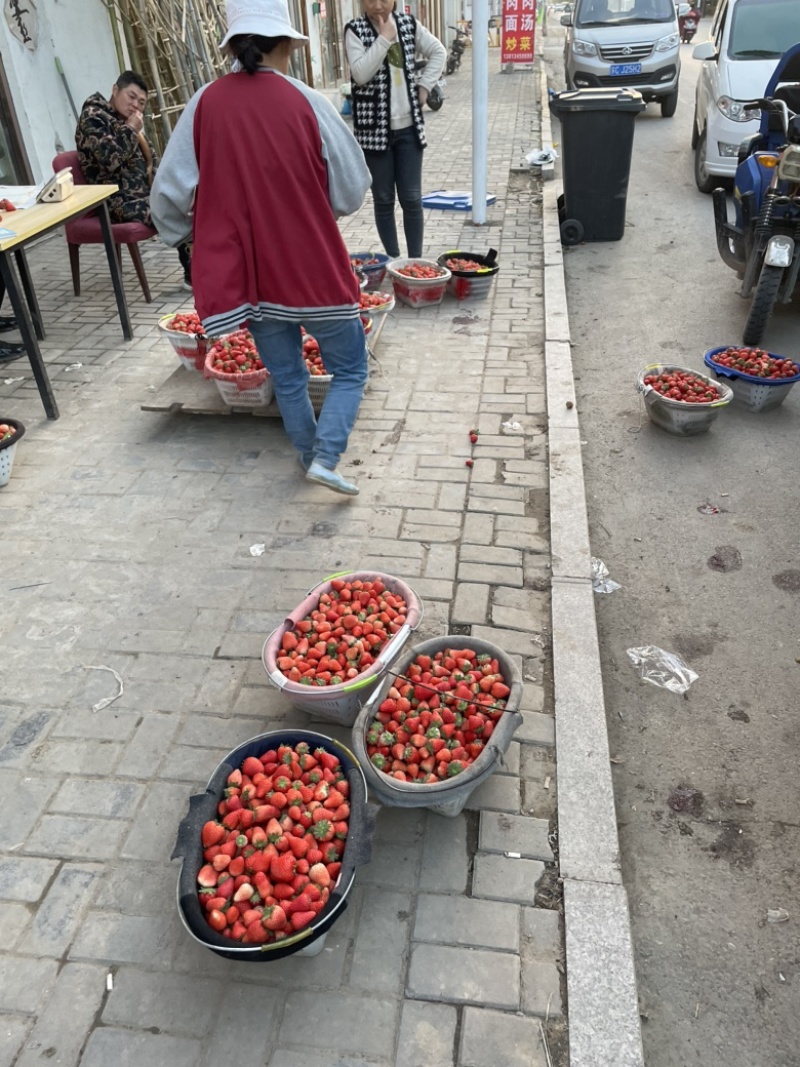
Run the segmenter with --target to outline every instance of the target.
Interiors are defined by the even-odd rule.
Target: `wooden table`
[[[117,185],[78,185],[67,199],[60,203],[42,204],[13,212],[3,212],[0,226],[14,231],[14,236],[0,237],[0,271],[31,365],[48,419],[58,419],[59,412],[38,344],[45,336],[41,313],[32,283],[24,250],[25,245],[95,208],[100,223],[124,337],[130,341],[133,336],[106,200],[119,190]],[[14,268],[11,252],[16,262],[17,272]],[[17,281],[18,270],[22,292]]]

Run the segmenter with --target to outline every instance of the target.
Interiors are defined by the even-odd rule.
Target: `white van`
[[[744,139],[759,130],[760,112],[744,110],[741,103],[761,97],[781,55],[794,44],[800,43],[800,0],[722,0],[711,25],[708,41],[694,47],[693,57],[704,62],[697,85],[691,144],[695,151],[694,163],[695,181],[701,192],[709,193],[725,179],[735,176],[739,146]]]
[[[663,117],[673,116],[677,107],[680,66],[680,43],[675,0],[576,0],[572,14],[562,16],[561,23],[567,27],[564,58],[566,84],[571,89],[594,87],[632,88],[640,92],[646,102],[659,100]]]

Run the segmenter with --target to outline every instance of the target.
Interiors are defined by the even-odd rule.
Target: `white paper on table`
[[[36,195],[41,187],[34,185],[29,186],[0,186],[0,199],[6,199],[14,205],[14,207],[20,210],[32,207],[36,201]]]

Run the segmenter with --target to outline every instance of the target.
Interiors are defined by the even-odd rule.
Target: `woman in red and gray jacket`
[[[359,209],[371,181],[361,149],[334,108],[323,96],[287,75],[291,51],[308,40],[290,25],[286,0],[227,0],[228,32],[220,46],[238,60],[240,69],[201,89],[187,106],[170,139],[152,189],[151,214],[161,236],[169,245],[193,240],[192,279],[197,311],[209,335],[220,335],[247,325],[254,337],[262,361],[271,374],[285,428],[310,479],[349,496],[359,492],[335,470],[354,424],[367,376],[366,344],[359,314],[359,290],[336,219]],[[308,398],[307,373],[302,353],[301,323],[317,338],[326,370],[334,376],[318,421]]]

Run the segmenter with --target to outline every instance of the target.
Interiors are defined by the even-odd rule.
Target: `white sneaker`
[[[335,492],[350,496],[359,495],[359,488],[353,483],[347,482],[337,471],[326,468],[314,460],[308,470],[306,476],[307,480],[323,485]]]

